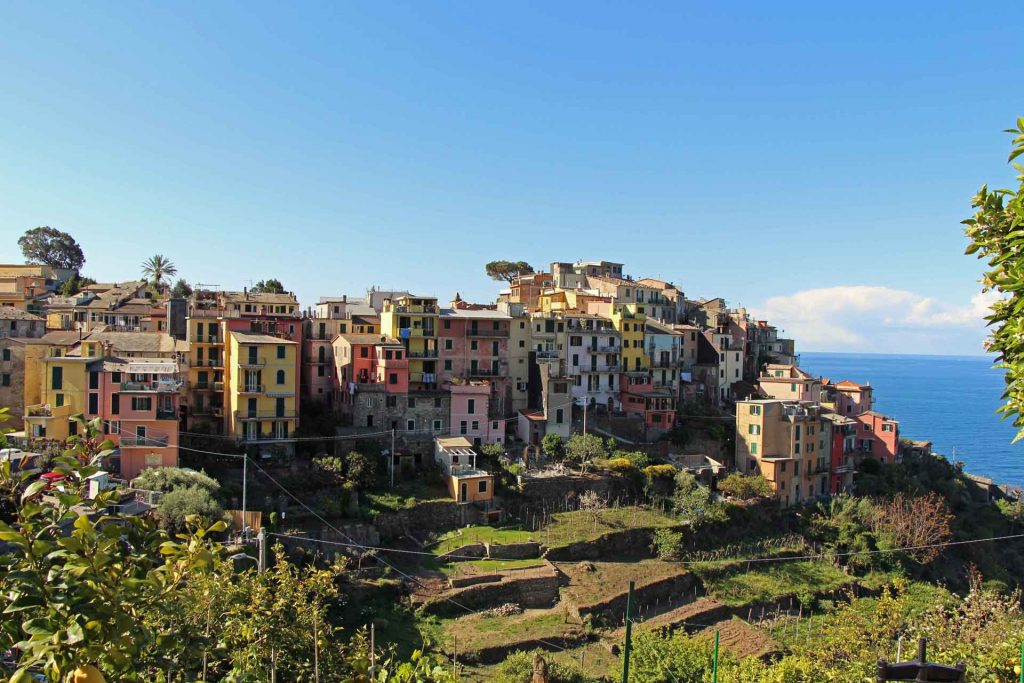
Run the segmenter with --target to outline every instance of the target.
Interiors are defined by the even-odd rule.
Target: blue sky
[[[1024,82],[1015,4],[989,3],[979,12],[968,3],[643,3],[273,3],[23,3],[0,5],[0,242],[4,261],[17,259],[16,237],[27,228],[46,223],[72,232],[87,250],[86,274],[99,279],[134,277],[143,258],[159,252],[173,259],[186,279],[236,288],[265,277],[278,277],[308,305],[323,294],[360,293],[370,284],[490,301],[499,287],[481,272],[485,261],[503,257],[533,262],[602,258],[623,261],[631,273],[673,279],[691,296],[719,296],[775,318],[805,349],[977,354],[982,336],[977,281],[982,265],[965,255],[959,221],[969,214],[969,198],[982,183],[1009,185],[1007,126],[1024,111]]]

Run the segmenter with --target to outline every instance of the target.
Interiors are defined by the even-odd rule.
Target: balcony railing
[[[467,371],[467,375],[470,377],[494,377],[501,376],[502,374],[501,370],[487,367],[475,367],[477,368],[470,367]]]
[[[539,360],[558,360],[560,357],[560,352],[556,350],[551,350],[547,351],[536,351],[536,358]]]
[[[196,335],[193,341],[197,343],[209,344],[208,343],[218,344],[222,343],[222,338],[218,335]]]
[[[169,436],[162,434],[155,434],[144,436],[122,436],[119,443],[121,447],[167,447],[169,442]]]
[[[617,372],[620,370],[620,366],[616,364],[599,364],[599,365],[581,368],[581,372],[586,373],[598,373]]]
[[[264,393],[265,389],[265,385],[259,384],[245,384],[239,387],[239,393],[244,394],[249,394]]]
[[[176,409],[168,409],[158,408],[156,411],[156,418],[159,420],[175,420],[179,417]]]
[[[397,305],[393,307],[395,312],[401,313],[418,314],[434,314],[438,313],[438,307],[435,305],[415,305],[413,306]]]
[[[223,368],[223,359],[217,358],[210,358],[208,359],[198,359],[191,365],[194,367]]]
[[[244,421],[255,420],[296,419],[296,412],[293,410],[286,410],[284,411],[268,411],[264,412],[254,411],[235,411],[235,419]]]
[[[434,349],[435,350],[413,351],[409,351],[407,354],[408,358],[413,359],[434,359],[438,358],[439,354],[438,350]]]
[[[217,391],[223,391],[224,385],[222,381],[217,381],[211,382],[209,381],[196,382],[191,385],[194,390],[199,390],[204,391],[208,390]]]
[[[598,346],[590,346],[586,349],[591,353],[612,354],[620,354],[622,347],[615,345],[600,345]]]
[[[266,360],[258,358],[246,357],[244,358],[239,358],[238,363],[239,367],[248,368],[263,368],[266,364]]]
[[[181,387],[181,382],[176,381],[172,382],[145,382],[125,381],[120,383],[120,388],[121,392],[138,393],[145,392],[174,393],[180,391]]]

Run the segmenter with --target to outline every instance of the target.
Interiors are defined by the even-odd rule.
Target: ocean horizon
[[[801,351],[800,367],[809,373],[836,381],[847,379],[871,384],[874,389],[875,409],[899,421],[901,437],[932,441],[934,451],[953,461],[963,461],[968,472],[992,478],[999,483],[1024,485],[1024,443],[1012,444],[1017,431],[1009,421],[1003,421],[997,413],[1004,388],[1003,371],[993,365],[993,357],[989,355],[943,355],[825,352]]]

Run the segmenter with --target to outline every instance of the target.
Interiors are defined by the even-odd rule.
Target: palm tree
[[[173,277],[177,273],[177,269],[171,261],[163,256],[158,254],[151,257],[142,263],[142,271],[145,277],[151,281],[158,289],[162,287],[165,278]]]

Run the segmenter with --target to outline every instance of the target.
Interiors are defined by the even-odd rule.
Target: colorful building
[[[885,464],[893,464],[898,462],[900,454],[899,443],[899,424],[896,420],[874,411],[867,411],[854,417],[858,424],[856,446],[862,457],[871,457]]]
[[[441,310],[439,318],[438,342],[440,367],[437,378],[441,385],[485,381],[492,392],[489,402],[494,417],[503,417],[512,409],[512,390],[509,373],[509,348],[511,317],[505,312],[489,308],[469,307],[457,297],[450,308]]]
[[[577,405],[586,405],[591,409],[598,408],[611,412],[619,409],[621,399],[618,382],[622,368],[620,335],[611,321],[596,315],[583,313],[569,313],[565,315],[566,331],[566,363],[567,373],[572,379],[572,395]]]
[[[462,383],[453,383],[449,385],[451,410],[449,423],[452,433],[466,438],[476,446],[486,444],[503,443],[505,439],[504,420],[494,417],[491,410],[492,390],[489,382],[485,380],[470,380]]]
[[[451,496],[457,503],[473,503],[488,511],[492,508],[494,493],[494,476],[484,470],[477,468],[476,459],[477,455],[471,444],[464,436],[454,437],[439,437],[435,439],[435,459],[444,477]]]
[[[823,384],[820,378],[816,378],[794,365],[780,365],[770,364],[765,366],[758,381],[762,392],[766,397],[786,400],[809,401],[816,403],[822,401],[822,388]]]
[[[288,439],[294,432],[298,421],[298,345],[293,341],[272,335],[229,330],[226,343],[225,374],[229,386],[226,407],[229,433],[245,444]]]
[[[406,349],[409,360],[409,381],[412,390],[436,390],[439,384],[438,365],[438,329],[439,311],[436,297],[401,296],[396,300],[385,300],[380,315],[380,323],[382,333],[401,342]]]
[[[749,475],[761,474],[771,483],[775,496],[783,506],[807,502],[831,493],[829,477],[832,464],[833,422],[824,409],[809,402],[769,399],[739,400],[736,405],[736,442],[735,465],[740,472]]]

